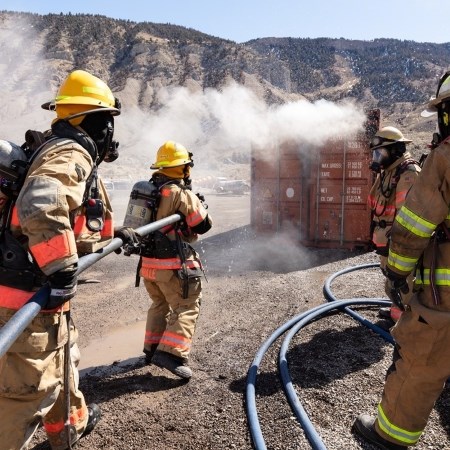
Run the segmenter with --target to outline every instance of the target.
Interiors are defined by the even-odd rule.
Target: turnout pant
[[[39,313],[5,355],[0,360],[0,409],[1,413],[0,428],[0,446],[2,450],[11,450],[26,449],[40,423],[43,423],[52,449],[57,450],[67,449],[67,439],[65,434],[64,419],[66,410],[64,384],[64,345],[67,340],[67,322],[65,314]],[[70,420],[74,432],[80,436],[86,427],[88,416],[87,407],[83,395],[78,389],[78,372],[76,367],[80,356],[77,344],[77,330],[71,325],[71,355],[70,398],[71,405]],[[0,307],[0,326],[4,325],[16,311]]]
[[[194,334],[201,303],[201,295],[202,286],[200,277],[191,279],[189,283],[188,297],[184,299],[182,293],[182,286],[176,272],[172,270],[158,270],[155,274],[155,280],[144,279],[144,283],[152,302],[147,315],[144,349],[150,351],[153,346],[157,345],[157,349],[187,360],[191,349],[192,339]]]
[[[424,429],[435,402],[441,393],[450,374],[450,312],[432,310],[419,303],[417,295],[411,299],[410,308],[403,313],[399,321],[392,330],[392,334],[396,342],[393,364],[388,371],[382,399],[378,409],[378,416],[375,426],[380,435],[392,442],[403,445],[412,445],[416,443]]]

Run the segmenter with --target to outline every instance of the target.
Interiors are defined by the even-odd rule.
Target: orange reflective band
[[[147,331],[146,330],[144,343],[147,344],[158,344],[160,341],[163,334],[162,332],[158,333],[155,333]]]
[[[44,428],[48,434],[53,434],[60,433],[64,428],[64,421],[62,420],[55,423],[50,423],[44,422]],[[88,408],[84,409],[80,408],[82,409],[74,410],[70,415],[70,421],[71,425],[74,425],[85,418]]]
[[[386,239],[384,239],[382,238],[381,240],[377,238],[377,234],[375,232],[372,239],[373,241],[373,242],[376,246],[379,249],[388,247],[387,246],[387,244]]]
[[[156,269],[146,268],[145,269],[141,268],[140,271],[139,275],[144,278],[148,280],[156,280]]]
[[[46,241],[34,245],[30,247],[30,250],[39,266],[39,267],[43,267],[56,260],[71,256],[77,253],[74,235],[70,230],[64,230],[63,234],[59,234]]]
[[[37,292],[31,292],[0,285],[0,307],[6,308],[14,310],[18,310],[33,296]],[[50,310],[42,309],[41,312],[48,313],[54,313],[64,311],[68,311],[70,308],[70,302],[68,301],[60,307]]]
[[[199,224],[204,220],[204,218],[200,211],[194,211],[193,213],[189,214],[186,218],[186,222],[190,227],[194,227]]]
[[[86,216],[84,215],[77,215],[74,222],[73,231],[75,236],[79,236],[84,233],[85,233],[87,229],[86,222]]]
[[[374,196],[370,195],[368,195],[368,203],[372,210],[373,208],[374,210],[374,205],[376,204],[376,200],[375,200]]]
[[[45,429],[48,434],[59,434],[64,428],[64,421],[58,421],[60,422],[49,424],[51,423],[44,423],[44,427]]]
[[[101,234],[102,238],[110,238],[114,237],[114,229],[113,220],[111,219],[106,219],[104,223],[103,229],[101,230]]]
[[[84,234],[90,234],[94,233],[87,227],[86,215],[81,215],[76,217],[74,226],[73,227],[73,231],[76,238]],[[113,238],[114,234],[114,225],[112,219],[108,219],[104,221],[104,225],[100,233],[103,238]]]
[[[391,307],[390,309],[390,313],[391,319],[395,322],[397,322],[400,318],[403,312],[403,311],[396,307]]]
[[[408,191],[409,190],[403,190],[405,191],[398,192],[397,191],[395,200],[397,204],[399,203],[403,203],[405,201]]]
[[[22,290],[0,285],[0,307],[16,310],[20,309],[35,293],[35,292],[22,291]]]
[[[164,234],[168,233],[174,229],[174,225],[172,224],[168,225],[167,225],[161,228],[159,231]]]
[[[190,350],[192,340],[184,336],[166,331],[163,335],[159,343],[165,345],[181,350]]]
[[[15,205],[13,208],[11,219],[11,226],[14,227],[19,227],[20,225],[19,219],[18,216],[17,208]]]

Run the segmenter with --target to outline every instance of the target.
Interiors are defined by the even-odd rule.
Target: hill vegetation
[[[303,99],[314,101],[321,99],[336,101],[350,100],[367,108],[381,108],[384,123],[393,124],[414,135],[421,146],[428,141],[435,124],[433,120],[418,120],[420,109],[435,91],[438,78],[450,65],[450,43],[442,44],[422,43],[389,39],[378,39],[371,41],[356,41],[341,39],[260,38],[241,44],[202,33],[193,29],[175,25],[112,19],[101,15],[71,14],[53,14],[43,15],[0,11],[0,51],[6,44],[5,39],[17,24],[21,32],[33,37],[30,51],[40,55],[39,64],[51,75],[46,90],[53,91],[70,69],[83,68],[91,71],[107,81],[126,106],[138,106],[145,111],[156,111],[164,105],[160,95],[161,88],[183,86],[194,92],[212,88],[220,90],[232,80],[250,89],[268,105]],[[29,67],[27,72],[17,64],[15,79],[29,80],[36,76],[34,67]],[[7,59],[2,65],[9,71]]]

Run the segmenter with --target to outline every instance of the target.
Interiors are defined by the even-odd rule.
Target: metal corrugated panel
[[[256,150],[252,162],[252,203],[251,221],[255,231],[263,233],[273,233],[287,230],[296,232],[300,242],[307,246],[342,248],[368,247],[370,236],[370,210],[367,205],[367,197],[373,181],[373,174],[369,168],[371,153],[368,145],[369,137],[362,134],[351,140],[336,139],[318,150],[303,149],[296,143],[284,143],[276,148],[263,152],[264,156],[272,155],[271,161],[258,159]],[[379,117],[375,111],[373,115],[368,115],[371,134],[378,129]]]

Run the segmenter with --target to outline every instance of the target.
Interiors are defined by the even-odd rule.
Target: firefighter
[[[192,154],[181,144],[168,140],[157,151],[156,162],[149,168],[158,170],[152,174],[151,182],[158,188],[159,198],[155,219],[159,220],[175,213],[180,214],[183,219],[181,224],[170,225],[158,232],[150,234],[148,239],[143,239],[143,246],[140,273],[152,302],[147,315],[144,349],[146,361],[168,370],[183,379],[189,379],[192,375],[192,369],[187,365],[202,298],[202,265],[198,254],[189,244],[195,242],[200,234],[206,233],[212,227],[212,221],[202,201],[202,196],[195,195],[190,188],[190,172],[193,165]]]
[[[388,252],[388,241],[390,232],[396,213],[404,202],[407,194],[417,177],[420,171],[419,163],[413,159],[410,153],[406,151],[406,145],[413,141],[405,138],[402,132],[393,126],[382,127],[375,135],[369,144],[373,152],[373,157],[370,167],[377,175],[368,197],[368,203],[372,213],[371,238],[380,260],[381,271],[385,271]],[[380,309],[380,315],[390,317],[393,321],[397,321],[401,313],[400,309],[394,304],[389,308]],[[386,282],[386,293],[392,301],[392,294]],[[413,278],[412,273],[408,280],[411,290]],[[408,299],[404,298],[406,304]]]
[[[26,272],[3,267],[0,276],[0,326],[4,324],[45,284],[49,285],[49,298],[47,303],[9,350],[0,360],[0,447],[4,450],[14,450],[26,448],[38,426],[42,423],[52,449],[65,449],[92,430],[100,418],[100,408],[95,404],[86,405],[83,394],[78,389],[78,372],[76,368],[80,354],[76,345],[77,331],[70,319],[70,301],[77,293],[77,264],[79,255],[93,252],[109,243],[113,236],[112,209],[104,187],[96,174],[96,168],[103,161],[111,161],[117,158],[117,143],[113,141],[114,117],[120,114],[120,104],[106,84],[102,80],[83,70],[75,70],[69,74],[60,86],[56,98],[41,107],[56,112],[56,116],[46,134],[34,132],[43,142],[33,142],[39,149],[30,166],[14,208],[8,234],[4,234],[1,243],[3,253],[8,247],[8,240],[21,243],[14,257],[28,263]]]
[[[392,331],[395,343],[393,362],[387,373],[382,399],[378,406],[378,413],[375,419],[367,415],[359,415],[354,424],[356,431],[382,449],[404,449],[417,443],[427,423],[428,418],[450,375],[450,212],[450,70],[440,80],[435,98],[429,102],[428,110],[437,113],[440,144],[432,150],[426,159],[419,177],[411,189],[404,204],[397,214],[392,230],[386,273],[394,290],[408,291],[407,279],[411,272],[416,271],[415,292]]]

